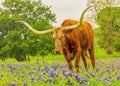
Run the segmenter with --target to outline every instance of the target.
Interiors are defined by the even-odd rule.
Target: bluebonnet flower
[[[38,71],[40,71],[41,67],[40,69],[40,65],[38,68]]]
[[[80,82],[80,77],[77,73],[75,76],[75,80],[78,82]]]
[[[83,75],[82,77],[82,82],[83,84],[87,82],[87,80]]]
[[[99,68],[96,68],[96,72],[99,72]]]
[[[50,76],[53,77],[54,77],[54,71],[50,71]]]
[[[68,73],[64,73],[65,78],[68,78]]]
[[[14,83],[13,82],[11,86],[18,86]]]
[[[107,68],[106,72],[110,72]]]
[[[117,80],[120,80],[120,74],[117,75]]]
[[[29,74],[31,77],[34,73],[35,72],[29,72]],[[23,72],[23,74],[24,74],[24,73]]]
[[[39,79],[44,80],[44,78],[42,74],[40,74],[39,77]]]
[[[103,78],[103,81],[106,82],[110,82],[110,79],[106,77],[107,78]]]
[[[71,77],[73,76],[72,71],[72,69],[69,74]]]
[[[90,72],[90,75],[93,77],[96,75],[92,72]]]
[[[86,76],[89,78],[90,78],[90,75]]]
[[[1,67],[4,68],[4,64],[1,64]]]
[[[72,82],[70,82],[70,86],[73,86],[75,84]]]
[[[49,83],[54,83],[54,80],[52,78],[48,78],[47,81],[51,82]]]
[[[55,73],[56,77],[58,77],[58,73],[57,72]]]
[[[32,76],[31,81],[32,82],[36,81],[35,80],[35,77]]]
[[[54,71],[56,71],[58,67],[59,66],[53,65],[52,67]]]
[[[66,73],[65,69],[62,69],[62,73],[64,76],[65,71]]]
[[[11,86],[11,84],[9,82],[7,86]]]

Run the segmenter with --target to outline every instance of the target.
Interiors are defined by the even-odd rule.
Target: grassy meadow
[[[0,86],[52,86],[50,85],[55,86],[119,86],[120,84],[120,55],[119,53],[115,53],[111,55],[107,55],[103,49],[97,49],[97,51],[95,47],[96,66],[96,70],[93,70],[89,58],[87,58],[88,64],[88,68],[89,69],[85,70],[81,59],[80,66],[80,73],[76,73],[75,69],[72,71],[68,71],[68,68],[65,60],[63,56],[64,55],[54,55],[50,54],[46,56],[43,57],[39,56],[30,57],[31,60],[29,61],[22,62],[18,62],[14,59],[8,59],[4,61],[5,62],[0,61]],[[73,62],[74,64],[74,61]]]

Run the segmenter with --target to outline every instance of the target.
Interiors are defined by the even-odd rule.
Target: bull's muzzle
[[[62,50],[58,49],[56,49],[54,50],[56,54],[61,54],[62,52]]]

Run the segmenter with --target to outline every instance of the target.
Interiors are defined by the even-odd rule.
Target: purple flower
[[[28,84],[29,83],[25,82],[24,81],[23,86],[28,86]]]
[[[1,64],[1,67],[4,68],[4,64]]]
[[[103,78],[103,81],[106,82],[110,82],[110,79],[108,78]]]
[[[106,72],[110,72],[107,68]]]
[[[38,71],[40,71],[40,65],[38,68]]]
[[[35,79],[32,75],[31,82],[34,82],[35,80]]]
[[[18,86],[14,83],[13,82],[11,86]]]
[[[99,72],[99,68],[96,68],[96,72]]]
[[[49,83],[54,83],[54,82],[52,78],[48,78],[47,81],[51,82]]]
[[[90,75],[93,77],[96,75],[92,72],[90,72]]]
[[[120,80],[120,74],[117,75],[117,80]]]
[[[29,72],[30,77],[34,72]]]
[[[75,76],[75,80],[78,82],[80,82],[80,77],[77,73]]]
[[[7,86],[11,86],[11,84],[9,82]]]
[[[63,68],[62,72],[63,76],[65,72],[66,72]]]
[[[58,77],[58,73],[55,73],[56,77]]]
[[[69,75],[72,77],[73,73],[72,75],[72,71],[70,71]]]
[[[87,82],[87,80],[83,75],[82,77],[82,82],[83,84]]]
[[[54,71],[56,71],[58,67],[59,66],[53,65],[52,67]]]
[[[65,78],[68,78],[68,74],[66,73],[64,73]]]
[[[90,78],[90,75],[86,76],[89,78]]]
[[[44,80],[44,78],[42,74],[40,74],[39,77],[39,79]]]
[[[75,84],[72,82],[70,82],[70,86],[73,86]]]
[[[54,77],[54,71],[50,71],[50,76],[53,77]]]

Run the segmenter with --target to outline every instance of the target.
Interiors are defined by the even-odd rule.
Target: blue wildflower
[[[65,69],[62,69],[62,74],[64,74],[66,72]]]
[[[47,81],[51,82],[49,83],[54,83],[54,80],[52,78],[48,78]]]
[[[44,78],[42,74],[40,74],[39,77],[39,79],[44,80]]]
[[[82,77],[82,82],[83,84],[87,82],[87,80],[83,75]]]
[[[75,76],[75,80],[78,82],[80,82],[80,77],[77,73]]]
[[[90,75],[93,77],[96,75],[92,72],[90,72]]]
[[[69,74],[72,78],[73,75],[71,70]]]
[[[54,77],[54,71],[50,71],[50,76],[53,77]]]
[[[120,74],[117,75],[117,80],[120,80]]]
[[[11,86],[18,86],[14,83],[13,82]]]
[[[68,74],[66,73],[64,73],[65,78],[68,78]]]
[[[31,81],[32,82],[36,81],[35,80],[35,77],[32,76]]]

